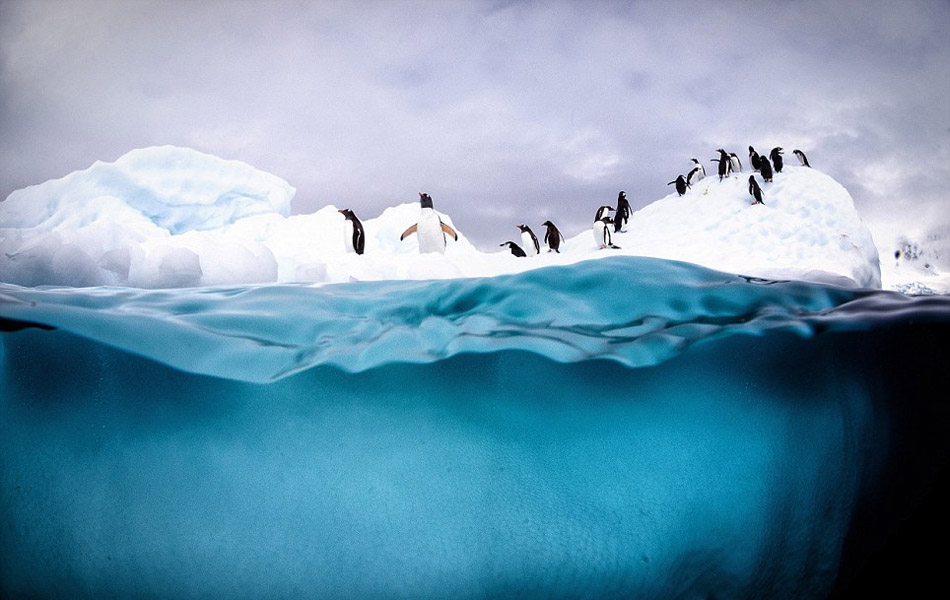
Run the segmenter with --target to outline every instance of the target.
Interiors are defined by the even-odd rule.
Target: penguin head
[[[421,208],[433,208],[433,202],[430,196],[426,193],[419,193],[420,198],[420,202]]]
[[[548,227],[552,227],[554,226],[552,222],[549,220],[548,220],[544,222],[543,221],[542,226]]]
[[[519,229],[522,233],[529,231],[530,229],[527,225],[523,224],[519,224],[514,226]]]
[[[355,217],[354,212],[350,209],[341,209],[337,211],[342,214],[346,219],[351,219]]]

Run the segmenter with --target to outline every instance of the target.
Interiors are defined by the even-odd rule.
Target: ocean
[[[907,598],[942,582],[941,542],[949,532],[944,486],[949,480],[950,298],[740,277],[677,261],[616,257],[492,278],[348,283],[331,285],[279,284],[183,289],[0,287],[0,591],[3,598],[844,598],[897,586]]]

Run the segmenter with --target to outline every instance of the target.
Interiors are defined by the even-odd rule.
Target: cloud
[[[625,188],[636,207],[670,193],[665,183],[690,167],[691,156],[707,162],[720,145],[745,157],[747,146],[804,148],[815,165],[848,185],[864,215],[885,214],[896,204],[935,206],[946,199],[936,182],[946,180],[950,137],[945,112],[948,82],[950,7],[943,3],[833,3],[791,2],[725,3],[423,2],[180,2],[80,0],[0,1],[0,138],[0,195],[148,145],[177,144],[244,161],[285,178],[298,189],[295,212],[309,212],[327,204],[346,204],[369,216],[429,189],[471,239],[487,248],[496,244],[496,232],[510,229],[509,216],[528,222],[550,217],[585,228],[593,207],[612,201]]]

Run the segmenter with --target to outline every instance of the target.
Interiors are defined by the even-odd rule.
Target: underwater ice
[[[327,285],[273,285],[167,290],[0,287],[0,429],[0,594],[6,597],[79,598],[329,598],[825,598],[861,552],[907,514],[880,500],[882,488],[909,499],[927,483],[893,475],[894,464],[943,465],[947,443],[931,385],[947,390],[946,355],[935,342],[948,334],[950,299],[809,284],[742,278],[658,258],[613,258],[492,278]]]

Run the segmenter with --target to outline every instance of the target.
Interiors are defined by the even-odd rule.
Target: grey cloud
[[[893,190],[913,190],[914,203],[935,207],[943,202],[950,144],[947,119],[950,7],[942,3],[832,3],[802,2],[717,3],[429,2],[150,2],[0,0],[0,160],[0,196],[141,146],[171,143],[241,160],[285,178],[299,190],[293,210],[306,213],[327,204],[345,204],[370,217],[426,188],[476,243],[491,249],[512,223],[549,218],[586,228],[591,207],[610,202],[625,188],[636,207],[670,193],[665,183],[688,168],[691,156],[707,162],[721,145],[745,156],[746,147],[803,146],[818,167],[847,184],[863,213],[884,216],[894,204]],[[931,157],[927,168],[918,167],[921,152]],[[868,180],[876,169],[887,170],[887,176]]]

